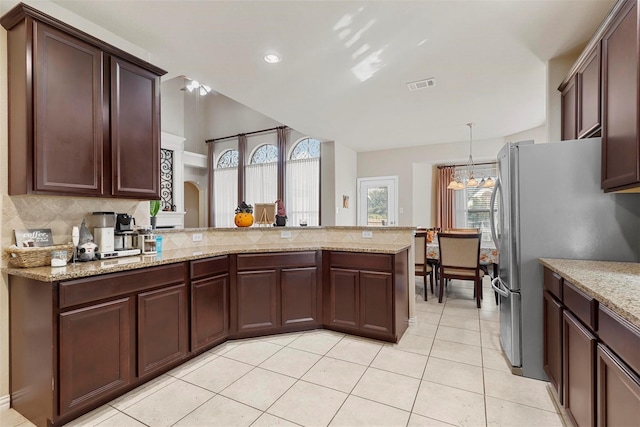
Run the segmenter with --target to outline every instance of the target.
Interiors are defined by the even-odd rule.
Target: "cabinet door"
[[[130,383],[130,340],[132,329],[130,318],[132,305],[129,298],[123,298],[115,301],[83,308],[60,314],[59,319],[60,340],[59,345],[59,411],[61,415],[86,407],[107,394],[126,386]]]
[[[191,350],[196,351],[206,346],[210,346],[223,340],[227,337],[229,324],[228,303],[229,276],[227,274],[219,276],[205,279],[191,283]]]
[[[327,322],[332,325],[350,328],[357,330],[359,327],[359,271],[343,269],[331,268],[330,272],[329,303],[329,318]]]
[[[639,159],[638,124],[638,101],[637,30],[636,1],[629,1],[627,6],[622,9],[612,26],[604,35],[602,41],[603,119],[602,132],[602,189],[610,190],[640,182],[638,166]]]
[[[544,342],[543,357],[543,366],[545,371],[552,386],[555,390],[561,404],[563,403],[562,382],[562,350],[563,306],[548,292],[544,292],[543,306],[544,322],[544,333],[543,338]]]
[[[576,80],[575,75],[569,82],[563,91],[561,97],[561,109],[562,113],[561,134],[561,140],[570,140],[575,139],[577,135],[576,128],[577,99]]]
[[[640,378],[632,371],[606,347],[599,344],[597,350],[597,394],[598,426],[631,426],[638,425],[640,418]]]
[[[278,287],[277,272],[273,270],[262,271],[240,272],[237,275],[237,331],[241,332],[255,330],[266,330],[279,327],[278,317],[279,309]]]
[[[564,405],[568,415],[575,427],[594,426],[596,421],[595,416],[595,363],[596,339],[591,332],[587,329],[573,316],[566,310],[563,315],[564,323],[564,361],[563,365],[564,375]]]
[[[391,273],[361,271],[360,276],[359,291],[360,297],[359,326],[363,330],[389,335],[393,335],[393,282]]]
[[[578,79],[578,96],[577,127],[578,137],[583,138],[591,135],[600,128],[600,111],[601,107],[600,96],[601,92],[600,87],[600,50],[599,43],[588,56],[583,66],[581,66],[577,73]]]
[[[101,195],[103,191],[103,77],[103,55],[100,50],[71,36],[39,22],[34,22],[36,42],[34,46],[34,156],[33,160],[34,176],[34,191],[41,193],[54,194]]]
[[[144,376],[186,356],[187,348],[186,286],[181,284],[176,286],[138,294],[138,377]]]
[[[111,57],[111,130],[112,194],[116,196],[145,198],[149,199],[159,198],[160,176],[160,141],[159,137],[160,89],[158,76],[135,65],[116,57]]]
[[[283,269],[281,272],[281,281],[282,317],[281,321],[283,326],[304,323],[319,323],[318,312],[317,283],[317,267],[310,267],[308,268],[301,268]]]

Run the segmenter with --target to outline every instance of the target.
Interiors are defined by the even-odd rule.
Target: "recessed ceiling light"
[[[264,56],[264,60],[268,63],[277,63],[281,61],[281,58],[276,54],[270,53],[272,54],[267,54]]]

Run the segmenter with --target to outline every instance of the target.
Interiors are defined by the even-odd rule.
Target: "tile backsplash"
[[[148,201],[121,199],[93,198],[87,197],[39,196],[31,195],[19,196],[2,195],[3,199],[1,218],[2,226],[2,240],[0,244],[2,248],[2,267],[7,266],[8,261],[4,252],[5,248],[15,243],[13,231],[17,229],[42,228],[48,228],[52,230],[54,244],[63,244],[71,241],[71,231],[73,226],[79,226],[85,217],[88,221],[93,211],[111,211],[119,213],[127,213],[136,219],[136,225],[149,224],[149,206]]]

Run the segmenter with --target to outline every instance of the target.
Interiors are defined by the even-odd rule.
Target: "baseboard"
[[[417,316],[414,316],[408,319],[408,324],[409,326],[413,326],[417,325]]]
[[[5,410],[10,408],[10,395],[6,395],[4,396],[0,396],[0,410]]]

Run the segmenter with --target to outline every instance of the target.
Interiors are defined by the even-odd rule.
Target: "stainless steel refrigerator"
[[[600,137],[582,140],[537,144],[530,141],[506,144],[498,154],[498,175],[492,199],[492,232],[494,241],[499,251],[499,274],[492,282],[492,287],[499,293],[501,345],[516,374],[539,379],[547,379],[543,369],[543,270],[538,258],[557,258],[636,262],[640,261],[640,194],[617,194],[605,193],[600,189],[601,149]]]

